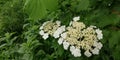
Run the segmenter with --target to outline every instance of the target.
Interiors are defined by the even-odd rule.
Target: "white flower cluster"
[[[55,38],[59,38],[61,33],[64,31],[65,31],[65,26],[61,26],[60,24],[62,23],[59,21],[54,22],[52,21],[48,21],[44,23],[43,24],[40,28],[39,34],[42,36],[45,41],[49,36],[50,35],[54,37]]]
[[[100,39],[104,38],[103,37],[102,31],[98,28],[96,26],[92,26],[92,25],[88,27],[87,28],[83,22],[78,22],[80,18],[79,15],[78,17],[74,17],[73,20],[74,21],[71,21],[68,27],[62,26],[60,25],[60,21],[52,22],[53,21],[48,21],[43,24],[40,28],[40,30],[39,34],[42,35],[43,38],[46,39],[50,36],[49,35],[53,36],[55,38],[59,38],[58,40],[58,44],[61,45],[63,45],[63,48],[66,50],[70,49],[71,54],[75,57],[80,57],[81,55],[81,49],[84,50],[84,55],[88,57],[92,56],[92,54],[94,55],[98,55],[99,53],[99,51],[102,47],[103,46],[101,42],[100,43]]]

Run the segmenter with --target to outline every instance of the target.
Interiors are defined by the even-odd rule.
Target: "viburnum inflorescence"
[[[40,29],[39,34],[43,36],[42,37],[46,40],[49,36],[50,35],[55,37],[53,38],[58,38],[63,31],[65,31],[65,26],[61,26],[61,22],[59,21],[54,22],[52,21],[48,21],[44,23],[43,24],[39,29]]]
[[[88,57],[92,56],[92,54],[94,55],[98,55],[99,53],[99,51],[102,47],[103,46],[101,42],[100,43],[100,39],[104,38],[103,37],[102,31],[98,28],[96,26],[92,26],[92,25],[87,27],[83,22],[78,22],[80,18],[79,15],[78,17],[74,17],[73,20],[74,21],[71,21],[68,27],[62,26],[60,25],[60,21],[52,22],[53,21],[48,21],[43,24],[40,28],[40,35],[42,35],[44,39],[47,39],[49,35],[53,36],[55,38],[59,38],[58,40],[58,44],[61,45],[63,45],[63,47],[66,51],[67,50],[69,49],[72,55],[76,57],[80,57],[81,55],[81,49],[84,50],[84,55]]]

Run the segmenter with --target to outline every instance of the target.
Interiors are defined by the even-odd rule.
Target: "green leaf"
[[[108,25],[115,25],[120,22],[120,20],[118,16],[113,14],[109,15],[105,15],[101,16],[100,20],[99,18],[99,23],[97,24],[101,27],[104,27]]]
[[[1,46],[0,44],[0,49],[7,45],[8,44],[2,44]]]
[[[84,10],[88,10],[89,8],[89,4],[90,6],[89,1],[90,0],[80,0],[78,5],[77,8],[78,13],[79,12]]]
[[[29,16],[29,18],[35,20],[40,19],[45,17],[48,12],[49,11],[53,11],[57,9],[58,1],[59,0],[27,0],[25,4],[25,9]]]
[[[22,59],[25,60],[33,60],[33,58],[32,54],[24,54]]]
[[[56,52],[57,55],[62,56],[64,52],[64,50],[62,46],[59,46],[59,47]]]
[[[110,35],[111,31],[107,30],[103,30],[103,39],[100,41],[104,44],[107,43],[108,39],[109,36],[110,38]]]
[[[114,58],[114,60],[120,60],[120,56],[119,58],[120,54],[120,45],[117,45],[115,49],[112,51],[115,51],[111,53],[114,55],[112,55]]]
[[[58,7],[58,0],[44,0],[43,2],[47,10],[48,9],[49,11],[53,11],[57,9]]]
[[[47,12],[44,5],[43,4],[41,0],[31,0],[29,1],[25,1],[28,3],[25,5],[25,9],[28,14],[30,19],[34,19],[34,20],[44,17],[47,13]]]
[[[42,50],[39,50],[36,55],[44,55],[46,53]]]
[[[112,35],[109,39],[109,47],[111,48],[115,48],[115,44],[116,45],[120,43],[119,38],[120,40],[120,31],[115,31],[114,33],[114,31],[110,34]]]

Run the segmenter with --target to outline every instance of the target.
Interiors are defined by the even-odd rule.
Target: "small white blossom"
[[[56,38],[59,38],[59,32],[56,31],[53,35],[55,39]]]
[[[96,26],[92,25],[90,25],[90,27],[94,28],[98,28]]]
[[[93,48],[95,49],[91,50],[92,53],[96,55],[100,54],[99,53],[99,49],[97,48]]]
[[[70,44],[68,42],[64,41],[63,44],[64,49],[67,50]]]
[[[44,22],[42,26],[44,26],[50,22],[51,21],[46,21],[48,22]]]
[[[49,36],[48,32],[47,34],[46,32],[43,36],[43,40],[44,38],[46,40]]]
[[[76,49],[75,48],[74,46],[70,46],[70,50],[71,52]]]
[[[98,42],[96,41],[94,41],[93,46],[96,46],[94,47],[98,46]]]
[[[39,30],[43,29],[43,27],[42,25],[39,29],[41,29]]]
[[[101,30],[100,29],[96,29],[97,37],[99,40],[103,38],[103,35]]]
[[[95,41],[93,45],[94,46],[99,49],[101,49],[103,45],[102,44],[101,42],[97,42]]]
[[[61,23],[60,21],[56,21],[56,23],[59,27]]]
[[[88,50],[84,52],[84,55],[88,57],[90,57],[92,55]]]
[[[77,21],[81,19],[80,18],[78,15],[78,17],[74,17],[73,20],[73,21]]]
[[[80,57],[81,56],[81,52],[80,49],[73,47],[75,46],[70,46],[70,50],[72,55],[74,55],[74,57]]]
[[[60,46],[63,42],[63,38],[59,38],[58,43]]]
[[[58,38],[59,37],[61,33],[65,31],[65,26],[62,26],[58,28],[54,33],[54,35],[53,33],[54,38]]]
[[[42,27],[41,25],[39,29],[41,29],[39,30],[43,29],[43,25],[44,27],[47,23],[51,22],[49,21],[45,22],[42,24]]]
[[[42,30],[40,31],[39,32],[40,35],[44,35],[44,31]]]
[[[98,46],[97,48],[100,49],[103,47],[102,43],[100,42],[99,41]]]
[[[81,56],[81,52],[80,49],[75,48],[72,52],[71,50],[72,55],[74,55],[74,57],[80,57]]]
[[[65,33],[61,34],[62,39],[63,38],[66,38],[67,35],[68,34]]]
[[[71,26],[73,22],[71,20],[69,24]]]

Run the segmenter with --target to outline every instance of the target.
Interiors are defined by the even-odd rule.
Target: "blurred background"
[[[0,0],[0,60],[120,60],[120,15],[120,0]],[[101,41],[103,45],[103,47],[100,51],[100,54],[98,55],[94,55],[91,57],[86,57],[82,52],[82,56],[77,58],[71,55],[70,51],[68,51],[64,50],[62,46],[57,43],[57,39],[53,39],[53,37],[51,37],[45,41],[39,34],[39,28],[42,24],[44,22],[50,20],[55,20],[53,21],[59,20],[65,25],[69,25],[69,23],[72,19],[72,18],[76,16],[80,16],[80,21],[83,22],[88,26],[90,25],[94,25],[100,28],[103,32],[103,38]]]

